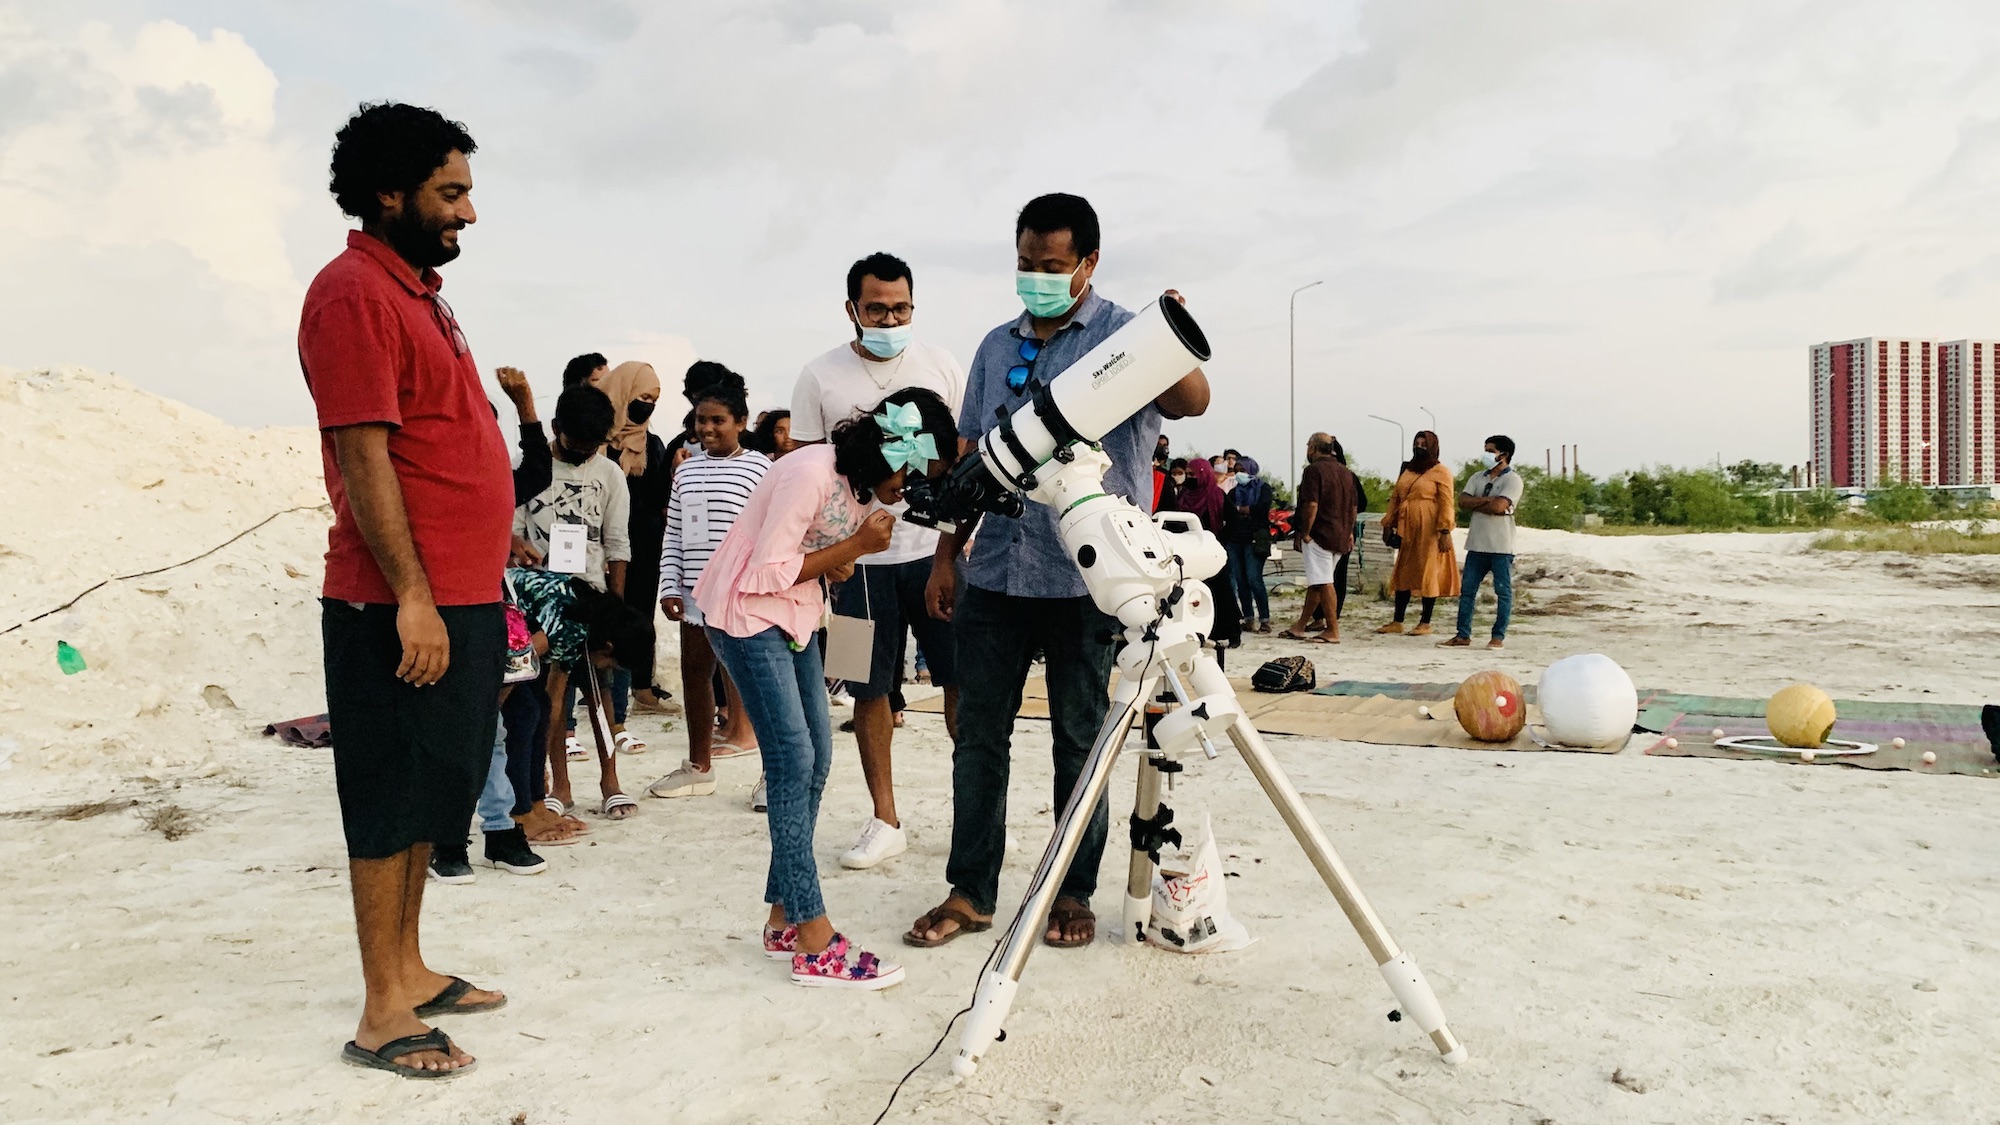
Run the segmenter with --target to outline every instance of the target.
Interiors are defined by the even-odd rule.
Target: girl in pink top
[[[901,982],[904,969],[852,947],[827,919],[812,851],[820,798],[832,761],[831,726],[820,651],[814,643],[824,604],[823,582],[850,578],[857,559],[887,548],[896,517],[878,506],[900,502],[907,473],[942,474],[957,451],[957,426],[950,409],[931,391],[907,390],[888,396],[875,410],[834,428],[830,444],[802,447],[767,471],[692,591],[713,649],[736,686],[756,733],[764,765],[772,852],[765,898],[770,908],[763,935],[767,957],[790,960],[795,983],[878,990]]]

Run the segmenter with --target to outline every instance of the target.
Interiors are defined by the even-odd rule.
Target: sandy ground
[[[599,823],[585,846],[548,850],[548,874],[431,889],[426,929],[433,964],[509,991],[509,1009],[445,1024],[482,1062],[463,1080],[425,1087],[337,1063],[358,1009],[359,982],[328,757],[256,737],[262,722],[318,709],[315,592],[324,515],[298,512],[195,566],[105,590],[0,642],[0,897],[10,922],[0,953],[0,1120],[11,1122],[738,1122],[778,1118],[867,1123],[965,1000],[991,944],[972,937],[937,951],[903,950],[895,935],[940,895],[949,821],[949,747],[939,719],[913,715],[897,746],[912,852],[870,873],[834,863],[866,814],[851,738],[841,736],[818,849],[834,921],[859,941],[909,965],[909,983],[880,995],[832,995],[795,989],[753,944],[767,847],[761,819],[744,808],[755,764],[727,761],[718,798],[647,803],[631,823]],[[952,1085],[941,1057],[910,1080],[891,1122],[1459,1121],[1470,1122],[2000,1122],[1995,979],[2000,979],[2000,788],[1979,779],[1619,754],[1500,754],[1276,739],[1275,749],[1397,938],[1421,959],[1473,1061],[1452,1069],[1404,1022],[1354,935],[1239,762],[1191,760],[1174,805],[1215,814],[1235,911],[1258,941],[1246,950],[1202,959],[1110,942],[1035,956],[1004,1042],[970,1084]],[[1502,655],[1366,634],[1387,607],[1357,603],[1338,649],[1260,642],[1250,655],[1305,650],[1327,678],[1448,680],[1490,666],[1530,679],[1551,659],[1583,649],[1610,653],[1644,686],[1761,695],[1801,677],[1842,696],[1972,702],[1991,697],[1992,641],[2000,628],[2000,560],[1810,554],[1803,536],[1741,535],[1612,538],[1523,533],[1524,611]],[[240,434],[197,417],[147,418],[157,402],[102,379],[0,379],[0,472],[37,473],[81,421],[123,439],[9,497],[0,561],[0,629],[105,576],[185,557],[296,501],[318,469],[300,434]],[[1048,830],[1046,726],[1024,721],[1009,820],[1016,841],[1002,896],[1015,901]],[[654,752],[627,764],[633,784],[671,768],[676,737],[653,720]],[[92,670],[65,680],[53,666],[58,635],[83,647]],[[1099,906],[1114,913],[1124,855],[1112,849]],[[51,811],[107,799],[109,812],[65,821]],[[1129,761],[1114,789],[1116,819],[1130,795]],[[164,461],[156,486],[136,458]]]

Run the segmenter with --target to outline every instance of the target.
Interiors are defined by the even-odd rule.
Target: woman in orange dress
[[[1451,535],[1455,525],[1455,481],[1450,470],[1439,461],[1437,436],[1427,429],[1415,435],[1412,458],[1403,464],[1389,499],[1381,525],[1384,542],[1398,550],[1390,584],[1394,594],[1394,619],[1376,631],[1387,634],[1404,633],[1406,612],[1413,594],[1421,599],[1421,617],[1411,635],[1430,635],[1434,606],[1438,597],[1457,597],[1460,591],[1460,575]]]

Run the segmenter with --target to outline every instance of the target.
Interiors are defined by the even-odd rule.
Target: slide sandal
[[[600,810],[601,815],[613,820],[625,820],[635,815],[638,808],[638,802],[628,795],[621,793],[615,793],[604,797]],[[627,809],[633,810],[629,812],[620,812]]]
[[[440,1071],[428,1070],[399,1063],[394,1060],[407,1055],[424,1051],[452,1052],[451,1039],[440,1029],[434,1028],[425,1034],[405,1037],[390,1041],[374,1051],[361,1048],[352,1040],[343,1047],[342,1059],[350,1065],[387,1071],[405,1078],[420,1080],[446,1080],[469,1073],[477,1067],[477,1061],[451,1070]]]
[[[450,982],[440,993],[424,1004],[417,1007],[414,1012],[417,1017],[425,1020],[444,1015],[473,1014],[498,1010],[506,1006],[507,1000],[505,995],[496,1000],[467,1005],[461,1005],[456,1002],[475,987],[469,981],[453,976]]]
[[[648,744],[630,732],[619,732],[614,738],[614,744],[615,752],[620,755],[644,754],[648,748]]]
[[[544,798],[543,807],[571,825],[576,835],[586,834],[591,830],[589,825],[574,815],[575,803],[566,805],[556,797],[549,796]]]

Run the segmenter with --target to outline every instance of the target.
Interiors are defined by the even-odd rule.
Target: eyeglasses
[[[1041,348],[1040,342],[1030,338],[1020,340],[1018,352],[1020,358],[1027,362],[1011,367],[1007,374],[1007,384],[1010,390],[1016,393],[1022,392],[1028,382],[1031,372],[1031,366],[1038,356]]]
[[[434,319],[453,347],[454,357],[463,356],[469,351],[469,343],[448,303],[434,290],[430,295]]]
[[[871,303],[861,306],[860,311],[868,321],[878,324],[892,318],[899,324],[908,322],[914,311],[914,305],[909,303],[890,305],[878,303]]]

